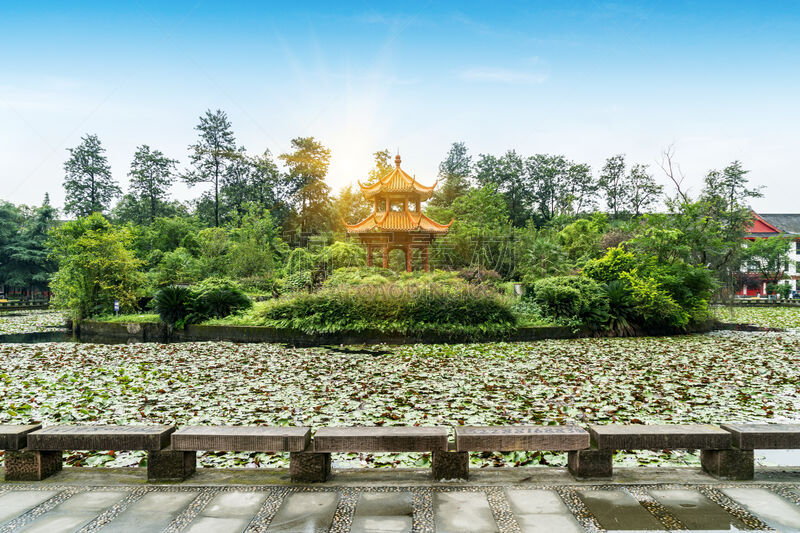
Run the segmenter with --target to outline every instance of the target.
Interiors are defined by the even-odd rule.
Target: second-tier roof
[[[418,196],[421,201],[427,201],[433,194],[438,181],[431,186],[425,186],[417,182],[414,177],[410,176],[400,168],[401,158],[398,154],[395,159],[396,168],[381,178],[373,184],[365,185],[359,182],[362,193],[368,201],[378,196],[387,195],[399,195],[397,196],[409,195]]]

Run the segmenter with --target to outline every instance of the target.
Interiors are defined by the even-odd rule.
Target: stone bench
[[[721,428],[731,433],[733,446],[743,450],[766,449],[800,449],[800,424],[772,424],[755,423],[751,424],[722,424]]]
[[[538,425],[536,426],[493,426],[489,427],[459,426],[455,428],[455,447],[456,451],[463,454],[460,460],[468,469],[468,451],[568,451],[571,457],[578,450],[587,449],[590,445],[590,437],[588,432],[578,426],[550,426]]]
[[[719,427],[731,433],[733,450],[709,450],[705,455],[701,454],[701,461],[704,469],[711,474],[725,479],[740,480],[754,479],[754,458],[753,449],[800,449],[800,424],[770,424],[756,423],[754,424],[724,424]]]
[[[310,427],[225,426],[191,426],[180,429],[171,435],[172,451],[184,454],[183,463],[196,463],[196,451],[204,450],[213,451],[246,451],[272,453],[290,452],[290,473],[293,481],[306,481],[304,471],[308,469],[298,457],[310,447]],[[185,477],[193,473],[176,470],[173,478]],[[325,465],[319,465],[321,469]]]
[[[432,460],[434,476],[447,473],[442,470],[443,460],[442,455],[448,452],[448,430],[444,427],[431,427],[410,426],[406,427],[332,427],[320,428],[314,435],[312,453],[297,454],[298,465],[306,465],[305,481],[324,481],[330,475],[330,453],[352,453],[367,452],[371,453],[394,452],[433,452]]]
[[[35,473],[43,470],[54,472],[61,469],[60,456],[56,469],[52,457],[46,457],[44,464],[34,459],[34,454],[24,451],[27,445],[27,436],[32,432],[42,428],[41,424],[33,424],[29,425],[0,425],[0,450],[5,450],[5,480],[36,480]]]
[[[701,449],[701,463],[706,471],[717,477],[729,477],[741,475],[735,472],[742,461],[731,448],[732,439],[730,433],[716,426],[700,424],[670,425],[590,425],[588,429],[591,435],[592,449],[576,452],[569,465],[571,473],[581,478],[610,477],[612,473],[612,457],[615,450]]]
[[[6,455],[6,479],[34,481],[43,479],[61,470],[63,450],[113,450],[117,451],[140,450],[148,451],[148,479],[158,479],[157,473],[178,458],[168,450],[170,434],[176,429],[172,426],[162,425],[136,426],[90,426],[52,426],[27,433],[26,449]]]

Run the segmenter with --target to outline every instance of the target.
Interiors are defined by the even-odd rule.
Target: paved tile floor
[[[449,486],[224,486],[141,485],[88,486],[32,483],[28,484],[0,484],[0,533],[21,532],[173,532],[210,533],[279,531],[284,532],[406,532],[410,531],[465,532],[546,532],[684,530],[703,531],[800,531],[800,483],[618,484],[525,484],[497,486],[461,484]]]

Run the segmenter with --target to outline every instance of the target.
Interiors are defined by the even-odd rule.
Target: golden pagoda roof
[[[364,196],[368,201],[381,194],[414,194],[419,196],[421,201],[429,199],[433,194],[438,181],[431,186],[425,186],[417,182],[414,177],[410,176],[400,168],[401,159],[399,154],[395,157],[396,168],[382,177],[375,184],[365,185],[359,181],[358,183]]]
[[[364,220],[356,224],[351,225],[343,221],[348,233],[364,233],[372,231],[384,231],[388,232],[397,231],[419,231],[431,233],[447,233],[453,221],[445,225],[438,223],[421,213],[417,213],[406,211],[388,211],[380,213],[374,212]]]

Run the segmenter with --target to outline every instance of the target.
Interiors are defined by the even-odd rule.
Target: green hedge
[[[482,338],[488,335],[500,335],[513,331],[516,326],[516,319],[510,308],[509,300],[495,292],[468,287],[461,290],[422,290],[391,283],[386,285],[361,287],[356,289],[327,289],[311,294],[302,294],[274,301],[258,310],[261,324],[283,328],[297,329],[311,334],[320,333],[356,332],[374,330],[387,333],[452,335]]]

